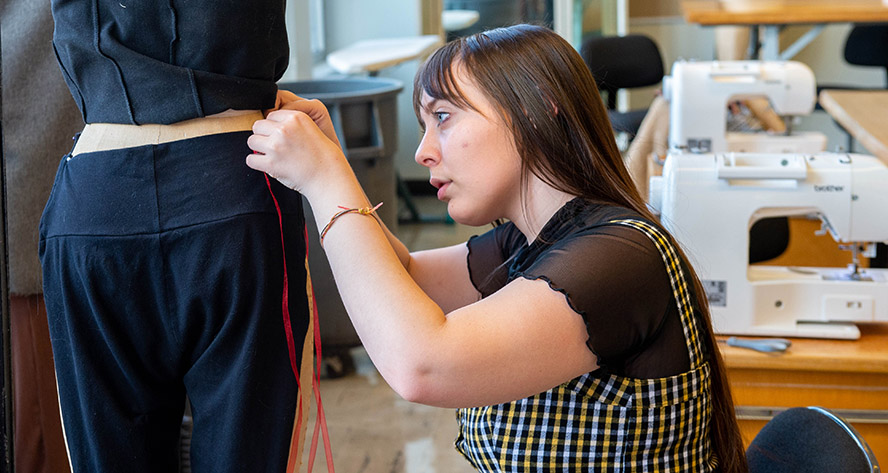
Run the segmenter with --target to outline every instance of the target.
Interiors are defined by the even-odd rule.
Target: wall
[[[362,40],[388,38],[417,36],[422,34],[423,12],[422,0],[392,0],[380,1],[346,0],[324,0],[326,24],[325,38],[328,53]],[[404,179],[411,180],[429,180],[428,171],[413,161],[413,157],[420,140],[419,127],[412,108],[412,83],[419,61],[413,60],[380,71],[379,77],[391,78],[403,82],[404,88],[398,98],[398,146],[394,158],[397,168]]]

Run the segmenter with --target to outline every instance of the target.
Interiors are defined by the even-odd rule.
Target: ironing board
[[[359,74],[368,73],[373,76],[382,69],[394,66],[407,61],[417,59],[430,53],[441,44],[441,38],[437,35],[424,35],[422,36],[363,40],[329,54],[326,59],[328,65],[342,74]]]

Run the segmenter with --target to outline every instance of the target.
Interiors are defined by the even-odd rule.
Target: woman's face
[[[430,183],[438,189],[438,198],[447,203],[450,216],[458,223],[477,226],[487,224],[497,219],[520,214],[520,158],[516,150],[512,134],[483,94],[458,66],[454,66],[458,86],[464,96],[477,110],[459,108],[449,101],[433,99],[424,93],[421,100],[421,118],[425,126],[425,133],[415,155],[416,162],[430,169]]]

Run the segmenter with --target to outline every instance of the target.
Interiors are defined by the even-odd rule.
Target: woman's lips
[[[436,178],[430,178],[430,184],[438,189],[437,196],[438,200],[443,200],[444,194],[445,189],[450,185],[450,181],[448,181]]]
[[[450,182],[444,182],[443,184],[442,182],[438,188],[437,195],[438,200],[443,200],[445,195],[445,191],[449,186]]]

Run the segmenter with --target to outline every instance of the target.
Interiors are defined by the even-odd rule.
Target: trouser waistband
[[[139,146],[172,142],[208,135],[251,130],[254,122],[263,118],[261,111],[229,111],[216,115],[188,120],[168,125],[156,124],[135,125],[110,123],[94,123],[86,125],[80,135],[71,155],[77,155],[83,153],[135,147]]]

